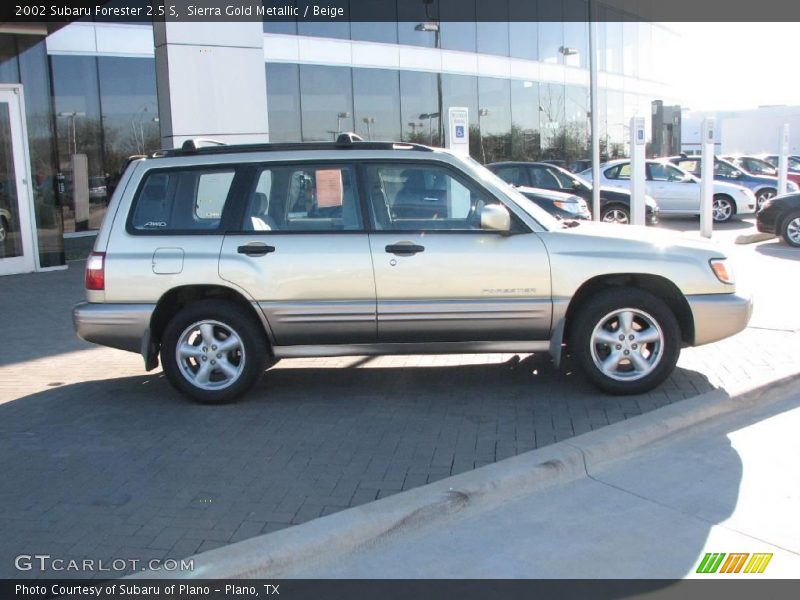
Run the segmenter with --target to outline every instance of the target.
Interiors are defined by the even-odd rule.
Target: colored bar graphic
[[[747,573],[763,573],[771,559],[773,555],[772,553],[754,553],[744,572]]]

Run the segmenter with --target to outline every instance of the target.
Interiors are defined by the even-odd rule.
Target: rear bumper
[[[84,302],[76,305],[73,309],[73,322],[75,330],[78,336],[86,341],[136,353],[142,353],[143,341],[148,338],[151,317],[155,308],[155,304],[113,304]]]
[[[694,325],[694,346],[711,343],[731,336],[745,329],[751,317],[753,308],[753,302],[750,294],[734,293],[727,294],[690,295],[686,297],[693,315]]]

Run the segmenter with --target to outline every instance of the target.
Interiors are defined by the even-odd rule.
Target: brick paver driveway
[[[74,338],[68,309],[82,298],[82,263],[72,263],[68,271],[8,277],[0,280],[0,311],[4,343],[0,352],[0,577],[37,576],[37,571],[17,572],[12,561],[19,554],[45,554],[68,559],[179,558],[360,504],[569,437],[717,387],[765,377],[800,360],[800,346],[793,327],[753,327],[728,341],[684,352],[677,371],[669,381],[651,394],[622,398],[600,395],[565,366],[559,374],[546,357],[499,355],[319,359],[283,361],[267,373],[256,390],[238,404],[211,408],[188,403],[171,389],[159,371],[145,374],[139,356],[88,345]],[[765,261],[797,279],[800,260],[747,250],[763,274]]]

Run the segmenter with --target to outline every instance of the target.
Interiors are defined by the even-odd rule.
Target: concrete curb
[[[225,578],[278,578],[290,576],[294,566],[300,564],[305,568],[377,542],[398,531],[424,526],[469,507],[488,507],[526,494],[585,477],[600,465],[622,458],[636,450],[711,419],[756,406],[779,401],[795,391],[800,381],[800,372],[777,374],[772,381],[736,390],[733,395],[721,390],[715,390],[585,434],[373,502],[282,530],[253,538],[194,556],[194,571],[185,573],[144,571],[130,577],[152,579],[177,577],[218,579]]]
[[[776,236],[772,234],[757,232],[759,233],[746,234],[742,234],[736,237],[735,242],[738,245],[754,243],[764,241],[775,238]]]

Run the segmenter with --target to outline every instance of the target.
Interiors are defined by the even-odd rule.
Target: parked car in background
[[[778,179],[773,175],[754,174],[747,170],[737,166],[723,158],[715,157],[714,181],[726,182],[746,187],[755,194],[757,202],[757,209],[761,207],[766,200],[776,195],[778,187]],[[670,157],[671,162],[680,168],[691,173],[699,178],[702,160],[700,156]],[[789,191],[798,191],[797,185],[792,182],[789,185]]]
[[[8,235],[11,231],[10,225],[12,221],[12,217],[10,211],[4,208],[0,207],[0,248],[4,248]]]
[[[757,227],[760,232],[768,233],[781,236],[786,243],[794,247],[800,247],[800,194],[796,193],[775,197],[765,202],[757,217]]]
[[[772,176],[778,179],[778,168],[762,158],[753,156],[748,156],[731,155],[722,157],[738,168],[754,175],[759,175]],[[800,186],[800,172],[789,169],[787,173],[787,180]],[[792,192],[791,186],[789,186],[788,192]]]
[[[701,188],[699,179],[692,174],[679,168],[668,160],[656,160],[650,159],[645,162],[646,192],[658,203],[661,215],[700,215]],[[754,213],[756,206],[756,199],[754,193],[743,186],[715,181],[713,191],[713,219],[717,222],[728,222],[732,217]],[[601,185],[630,188],[631,163],[629,159],[618,159],[601,166]],[[579,174],[586,178],[591,178],[591,170]]]
[[[582,198],[586,203],[591,215],[592,201],[592,184],[579,176],[554,165],[540,162],[506,161],[485,165],[502,179],[516,186],[526,186],[569,193]],[[600,221],[626,224],[630,222],[630,192],[626,190],[600,187]],[[658,223],[659,206],[651,196],[646,196],[646,224],[653,225]]]
[[[790,172],[800,172],[800,156],[796,155],[788,155],[788,168]],[[774,154],[762,154],[757,157],[764,160],[776,168],[779,166],[779,156]]]
[[[522,187],[515,186],[517,191],[550,214],[560,219],[566,219],[591,220],[591,213],[585,201],[577,195],[555,191],[522,186]]]
[[[717,245],[682,239],[673,232],[555,219],[474,160],[422,145],[359,141],[347,133],[336,142],[202,147],[192,142],[131,163],[120,181],[86,264],[86,301],[73,308],[77,335],[88,341],[142,354],[147,371],[162,365],[169,383],[200,403],[230,402],[252,388],[272,361],[286,357],[437,353],[550,352],[558,366],[565,342],[577,367],[600,389],[615,394],[643,393],[662,383],[673,371],[682,348],[714,342],[744,330],[752,313],[752,299],[738,292],[725,254]]]

